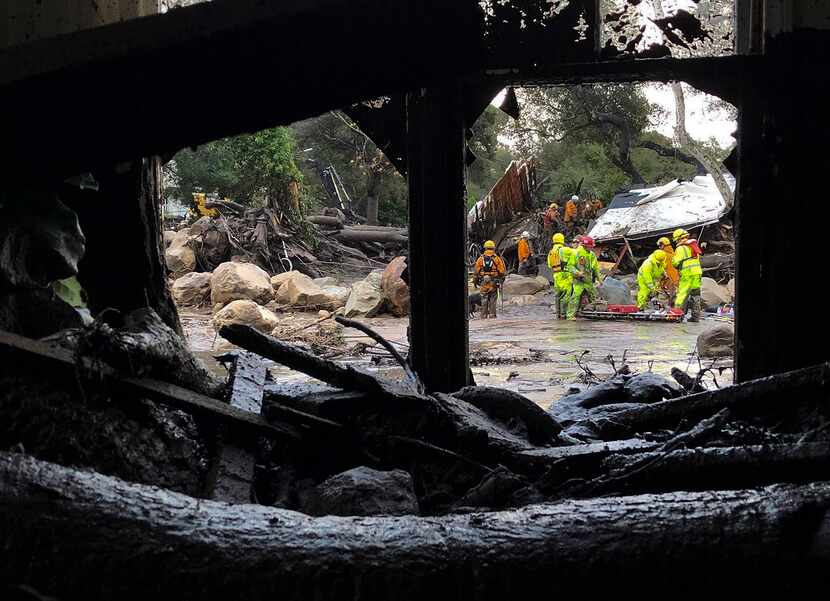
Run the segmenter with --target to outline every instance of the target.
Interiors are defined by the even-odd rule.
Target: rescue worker
[[[658,249],[653,252],[642,264],[638,270],[637,279],[639,286],[637,298],[637,306],[640,311],[646,309],[649,299],[657,294],[658,290],[658,286],[664,276],[667,260],[667,256],[665,252]]]
[[[564,222],[566,229],[572,228],[578,216],[578,208],[577,203],[579,199],[577,195],[573,195],[570,200],[566,203],[564,213]]]
[[[549,267],[554,275],[554,288],[556,296],[556,307],[558,319],[565,319],[567,315],[573,280],[572,275],[566,268],[574,249],[565,245],[565,236],[561,233],[555,233],[552,238],[553,245],[547,257],[547,263]]]
[[[699,321],[701,310],[701,287],[702,269],[699,257],[702,253],[695,239],[690,239],[689,234],[686,230],[679,228],[673,232],[673,239],[676,245],[676,249],[672,258],[672,264],[679,272],[679,287],[674,306],[685,311],[685,306],[688,299],[691,310],[691,316],[689,321],[695,322]]]
[[[476,260],[474,275],[474,284],[479,287],[482,301],[482,318],[497,318],[496,307],[498,296],[498,291],[502,281],[506,274],[506,269],[503,259],[495,253],[495,243],[491,240],[487,240],[484,244],[484,253]]]
[[[666,255],[667,260],[665,266],[665,272],[661,283],[661,287],[667,295],[669,299],[673,301],[678,286],[679,278],[679,273],[672,263],[672,259],[674,254],[674,250],[668,238],[662,236],[657,242],[658,249],[663,251]]]
[[[580,307],[583,294],[587,293],[589,302],[593,302],[596,296],[595,285],[600,280],[600,272],[597,258],[593,251],[595,243],[592,237],[585,235],[578,237],[578,246],[572,253],[566,268],[573,276],[572,291],[568,306],[567,319],[575,319]]]
[[[558,203],[552,202],[548,207],[544,214],[543,219],[544,228],[548,230],[554,226],[559,225],[560,217],[559,212],[559,208]]]
[[[521,275],[527,275],[530,271],[530,261],[532,257],[532,250],[530,246],[529,239],[530,235],[528,231],[523,231],[517,244],[518,266],[518,273]]]

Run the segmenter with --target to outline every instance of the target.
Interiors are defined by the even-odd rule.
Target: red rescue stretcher
[[[681,309],[671,308],[659,311],[640,311],[636,305],[619,305],[609,304],[605,310],[597,310],[584,307],[581,312],[581,317],[588,319],[599,320],[633,320],[648,321],[671,322],[681,322],[685,314]]]

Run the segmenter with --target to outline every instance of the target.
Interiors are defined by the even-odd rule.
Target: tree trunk
[[[433,517],[309,517],[296,512],[260,506],[231,506],[47,463],[23,455],[0,453],[0,527],[5,541],[0,552],[0,576],[4,583],[32,586],[40,592],[70,598],[118,598],[122,599],[222,597],[237,599],[380,598],[423,599],[426,594],[461,599],[497,599],[544,590],[547,595],[590,591],[592,596],[665,591],[684,597],[713,591],[769,596],[826,585],[826,563],[830,557],[830,484],[782,485],[759,489],[604,498],[533,506],[514,511]]]
[[[346,227],[339,232],[334,236],[339,240],[346,242],[377,242],[384,243],[388,242],[404,244],[408,242],[408,237],[401,235],[397,228],[390,228],[386,231],[354,229]]]

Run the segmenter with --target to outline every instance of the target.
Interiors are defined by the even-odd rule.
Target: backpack
[[[562,263],[561,258],[561,254],[562,246],[554,250],[556,251],[551,253],[550,268],[556,271],[561,271]]]
[[[496,271],[495,266],[495,255],[488,255],[484,254],[483,257],[483,263],[482,272],[488,273]]]
[[[689,239],[687,244],[691,250],[691,257],[696,258],[700,257],[703,253],[696,239]]]

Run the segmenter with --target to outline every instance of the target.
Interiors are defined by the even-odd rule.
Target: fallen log
[[[341,231],[335,234],[335,238],[343,242],[354,243],[372,242],[387,243],[395,243],[404,244],[408,243],[408,237],[400,234],[397,230],[389,231],[377,231],[352,229],[348,227],[344,227]]]
[[[830,362],[819,365],[774,375],[715,390],[689,395],[617,412],[601,422],[600,429],[604,439],[614,439],[627,432],[642,432],[662,427],[674,428],[684,419],[697,419],[711,415],[725,408],[756,413],[776,408],[786,409],[795,402],[811,400],[826,402],[828,398],[828,384],[830,380]]]
[[[50,376],[54,378],[64,378],[68,386],[80,386],[83,393],[84,386],[100,385],[102,381],[114,389],[125,393],[117,398],[137,402],[144,398],[148,398],[167,406],[184,411],[195,416],[202,416],[222,423],[243,436],[253,434],[282,438],[300,438],[299,432],[287,424],[269,423],[260,416],[237,408],[210,397],[176,385],[150,378],[138,378],[129,376],[100,361],[91,359],[62,348],[56,348],[44,342],[29,339],[5,332],[0,332],[0,351],[23,356],[31,360],[42,360],[50,371]],[[89,381],[83,380],[82,375],[93,376]]]
[[[588,591],[594,596],[642,595],[645,582],[651,591],[670,591],[683,598],[712,592],[769,596],[804,594],[828,582],[826,562],[830,560],[830,484],[778,485],[760,489],[614,497],[529,506],[520,510],[439,517],[309,517],[296,512],[260,506],[228,505],[127,482],[92,472],[82,472],[17,454],[0,453],[0,530],[5,534],[0,553],[0,578],[6,583],[31,586],[44,594],[90,599],[117,598],[123,599],[220,597],[239,599],[375,598],[422,599],[427,595],[465,599],[498,599],[520,594],[571,594]]]
[[[340,365],[266,335],[248,326],[237,324],[232,324],[221,327],[219,334],[231,343],[281,364],[311,376],[338,388],[348,391],[358,391],[385,398],[393,398],[397,400],[428,400],[427,397],[397,389],[390,384],[384,383],[371,375],[347,366]]]
[[[626,456],[611,456],[604,462],[609,474],[591,487],[588,492],[591,496],[610,493],[625,494],[652,493],[675,490],[738,489],[778,483],[801,483],[823,478],[830,472],[830,443],[813,443],[679,449],[666,453],[655,451]]]
[[[334,228],[338,230],[342,229],[344,227],[344,223],[342,219],[336,216],[316,215],[306,216],[307,221],[313,224]]]

